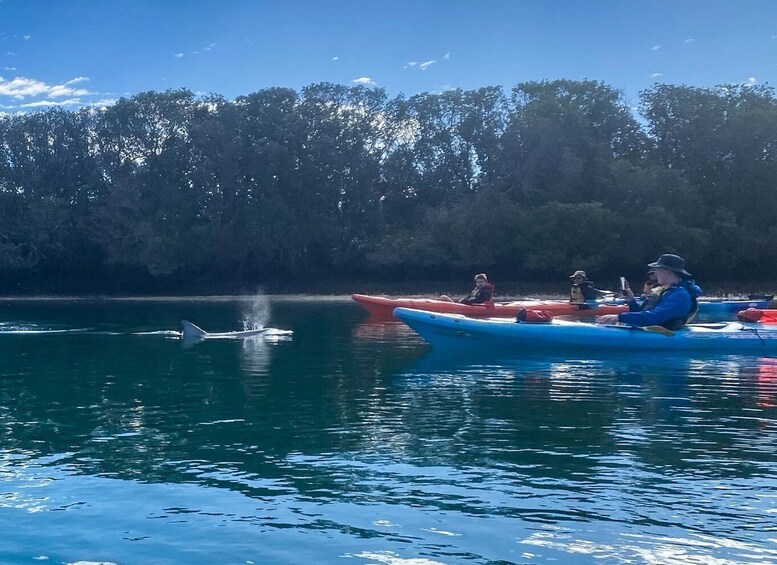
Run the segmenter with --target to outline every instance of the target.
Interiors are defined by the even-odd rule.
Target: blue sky
[[[349,85],[366,84],[385,88],[391,96],[498,85],[508,88],[522,81],[564,78],[600,80],[624,92],[629,103],[638,104],[638,92],[657,82],[707,87],[725,83],[775,84],[777,68],[777,0],[619,0],[494,0],[490,1],[266,0],[0,0],[0,112],[32,111],[57,105],[71,110],[87,104],[103,105],[139,92],[184,87],[198,93],[218,93],[229,99],[275,85],[294,88],[325,81]]]

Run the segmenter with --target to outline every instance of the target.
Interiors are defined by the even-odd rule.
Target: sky
[[[658,82],[710,88],[721,84],[777,84],[777,0],[308,0],[0,0],[0,113],[39,111],[56,106],[71,110],[87,105],[104,106],[141,92],[185,88],[199,94],[219,94],[230,100],[271,86],[298,89],[320,82],[381,87],[391,96],[495,86],[508,90],[520,82],[561,79],[599,80],[623,92],[627,104],[637,106],[640,92]]]

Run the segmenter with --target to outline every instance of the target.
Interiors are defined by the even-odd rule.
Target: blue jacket
[[[628,303],[630,311],[618,314],[619,321],[626,324],[636,326],[660,325],[671,329],[677,329],[683,325],[696,307],[696,298],[701,295],[701,288],[692,280],[683,280],[677,284],[670,287],[662,292],[657,303],[651,304],[651,300],[646,300],[642,306],[635,300]],[[646,310],[640,310],[643,306]]]

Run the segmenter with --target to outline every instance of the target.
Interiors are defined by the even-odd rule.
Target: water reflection
[[[364,341],[381,343],[386,344],[420,344],[425,342],[412,330],[405,324],[393,318],[389,320],[376,317],[370,317],[370,318],[355,325],[352,334],[354,341]]]
[[[0,525],[12,527],[20,510],[32,516],[29,531],[46,537],[57,512],[69,512],[67,522],[87,528],[98,507],[107,524],[121,524],[118,534],[101,539],[142,539],[149,554],[174,551],[177,539],[187,539],[178,562],[206,562],[218,531],[231,555],[218,562],[300,562],[341,562],[343,554],[381,562],[532,562],[684,560],[691,562],[775,560],[773,538],[777,368],[776,359],[729,356],[494,357],[447,355],[432,351],[400,323],[363,321],[341,305],[274,308],[274,324],[294,329],[294,340],[272,344],[263,339],[208,341],[188,349],[166,335],[129,336],[126,331],[166,327],[179,313],[164,311],[116,335],[3,336],[0,345],[0,474],[6,505],[0,504]],[[235,313],[215,313],[213,327],[231,327]],[[80,522],[76,506],[91,509]],[[132,551],[124,562],[142,562]]]

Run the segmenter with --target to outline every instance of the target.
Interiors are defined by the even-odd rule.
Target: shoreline
[[[0,296],[0,302],[160,302],[218,302],[251,301],[262,298],[278,302],[352,302],[351,293],[343,294],[289,293],[281,294],[247,294],[181,295],[115,295],[20,295]],[[495,302],[506,302],[524,300],[568,300],[568,294],[549,291],[518,295],[496,295]],[[408,297],[419,298],[437,298],[440,293],[428,292],[385,292],[359,293],[392,298]],[[702,295],[701,299],[718,300],[750,300],[747,293],[717,292]]]

